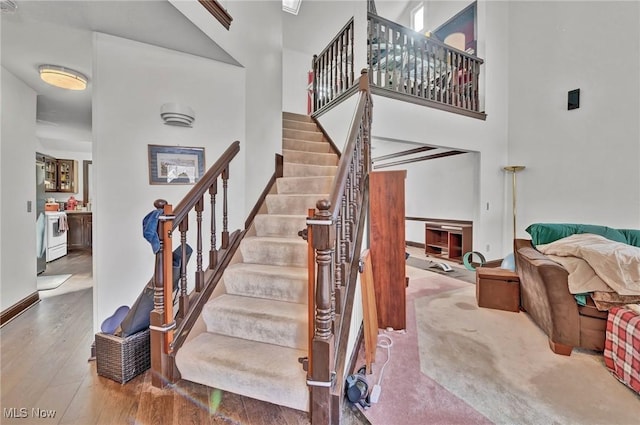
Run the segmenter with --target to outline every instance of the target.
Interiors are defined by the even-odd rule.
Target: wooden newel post
[[[334,335],[332,331],[331,302],[331,289],[333,282],[333,271],[332,260],[336,236],[335,226],[329,210],[331,206],[329,200],[322,200],[317,203],[317,212],[314,218],[316,222],[313,226],[313,246],[316,251],[317,274],[316,297],[315,328],[312,349],[313,364],[312,379],[307,383],[311,388],[311,416],[313,424],[330,424],[331,404],[331,388],[335,374],[334,355]]]
[[[173,380],[173,365],[169,356],[175,323],[173,319],[172,290],[172,245],[171,238],[173,223],[173,207],[164,200],[160,199],[154,202],[154,206],[162,211],[158,218],[158,227],[159,249],[156,254],[154,280],[154,308],[150,314],[150,342],[152,378],[152,385],[160,388],[165,386]]]
[[[364,67],[361,71],[361,75],[359,81],[359,90],[362,91],[369,91],[369,80],[368,69]]]

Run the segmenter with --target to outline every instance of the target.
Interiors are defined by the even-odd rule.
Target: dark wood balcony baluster
[[[214,269],[217,265],[217,243],[216,236],[217,232],[216,217],[216,206],[217,184],[217,178],[213,183],[209,189],[211,215],[210,238],[209,265],[209,269]]]
[[[187,252],[186,252],[188,225],[188,215],[179,224],[181,251],[181,257],[182,259],[179,274],[179,309],[178,313],[180,318],[184,318],[189,309],[189,302],[187,290],[187,281],[186,266]]]
[[[204,208],[204,198],[202,195],[196,203],[195,208],[196,214],[197,236],[196,259],[195,286],[195,291],[200,292],[203,290],[204,281],[203,262],[203,257],[202,253],[203,249],[203,238],[202,215]]]
[[[222,174],[223,186],[223,219],[222,242],[222,249],[228,249],[229,243],[228,218],[228,187],[229,171],[229,167],[226,167]]]

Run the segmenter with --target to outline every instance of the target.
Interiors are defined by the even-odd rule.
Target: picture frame
[[[194,184],[205,174],[205,156],[203,147],[191,147],[159,145],[149,144],[148,151],[149,184],[153,185],[158,185],[162,184],[175,185]]]

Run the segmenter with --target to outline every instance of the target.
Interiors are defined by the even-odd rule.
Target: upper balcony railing
[[[442,43],[434,38],[425,36],[408,28],[369,12],[366,51],[368,72],[372,93],[428,106],[482,119],[487,117],[481,109],[479,89],[479,76],[483,60],[473,55]],[[353,83],[354,44],[362,42],[354,38],[354,23],[352,18],[320,54],[313,57],[313,113],[328,108],[354,88]]]
[[[426,101],[475,113],[480,112],[479,91],[478,91],[480,68],[483,60],[475,56],[447,45],[431,37],[427,37],[408,28],[373,14],[368,14],[368,33],[367,60],[372,86],[396,93],[413,96]]]

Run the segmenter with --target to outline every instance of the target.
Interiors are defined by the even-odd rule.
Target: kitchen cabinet
[[[36,160],[45,163],[45,192],[50,192],[77,193],[78,169],[77,161],[69,159],[60,159],[44,154],[36,152]]]
[[[77,193],[76,187],[78,178],[77,179],[78,168],[76,160],[64,159],[58,159],[57,163],[58,173],[58,186],[57,191],[62,192]]]
[[[68,232],[67,239],[67,250],[92,250],[92,212],[67,212],[67,213]]]
[[[44,163],[45,181],[45,192],[53,192],[57,191],[58,185],[58,172],[57,159],[48,155],[36,152],[36,160]]]

